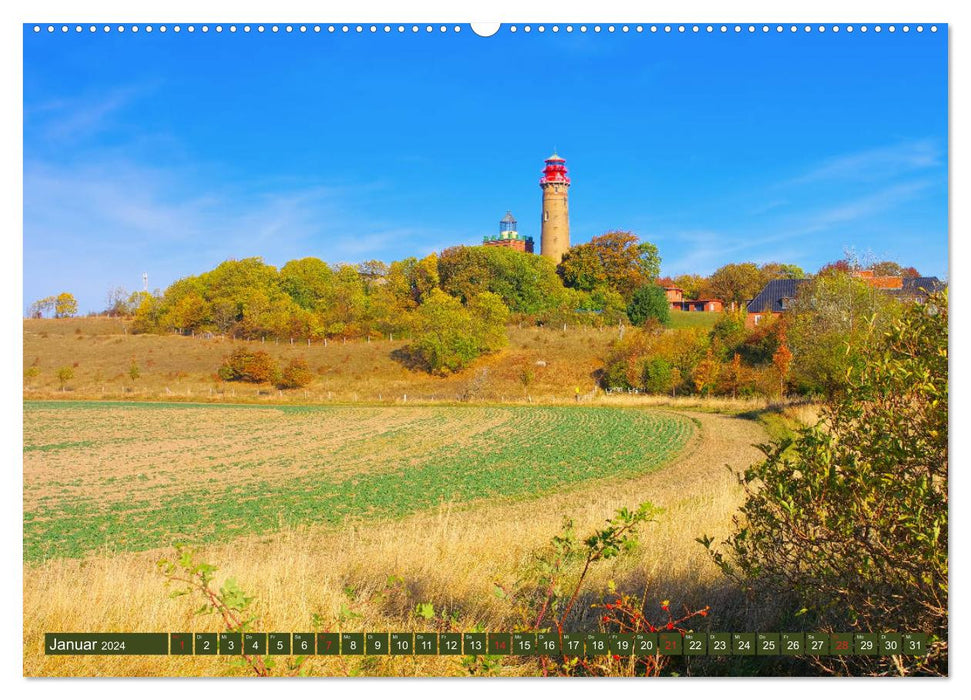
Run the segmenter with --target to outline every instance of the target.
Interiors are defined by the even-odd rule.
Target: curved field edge
[[[448,503],[461,508],[496,499],[524,502],[598,480],[625,479],[661,468],[686,448],[697,428],[694,419],[670,412],[629,408],[476,406],[420,407],[247,407],[242,419],[233,406],[188,406],[184,404],[145,404],[25,402],[25,482],[24,561],[82,557],[94,551],[138,551],[167,546],[177,541],[207,544],[307,525],[340,526],[349,522],[365,526],[377,521],[399,518]],[[140,441],[148,452],[158,448],[158,470],[170,470],[164,484],[143,485],[144,474],[120,480],[102,465],[121,464]],[[193,459],[165,452],[173,417],[201,426],[212,441],[211,449],[202,444]],[[299,452],[297,443],[309,448],[330,432],[348,428],[349,418],[372,426],[364,437],[348,436],[325,453]],[[226,442],[219,435],[231,425],[219,418],[255,421],[252,433],[229,435],[243,453],[230,463],[223,459]],[[137,420],[138,434],[108,435],[107,425],[118,419],[124,410],[123,420]],[[41,485],[31,475],[53,461],[63,468]],[[295,436],[250,459],[276,436]],[[182,458],[195,480],[179,482]],[[85,460],[94,464],[83,476],[71,469]],[[464,433],[452,436],[450,427],[461,422]],[[179,431],[190,430],[186,423],[177,423]]]

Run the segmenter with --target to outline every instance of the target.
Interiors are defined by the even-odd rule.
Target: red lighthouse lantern
[[[569,185],[570,181],[565,164],[565,160],[554,153],[545,162],[545,167],[543,171],[543,176],[540,181],[540,185],[555,183]]]

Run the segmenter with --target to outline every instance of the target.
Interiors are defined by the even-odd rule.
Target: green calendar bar
[[[592,657],[610,655],[621,657],[662,655],[667,656],[919,656],[928,654],[931,636],[923,633],[817,632],[696,632],[622,633],[494,632],[372,632],[333,633],[244,632],[106,633],[45,633],[44,653],[50,655],[276,655],[280,656],[301,655],[460,655]]]

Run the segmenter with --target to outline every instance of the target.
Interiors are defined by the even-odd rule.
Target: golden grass
[[[753,630],[761,613],[733,596],[695,538],[705,533],[719,538],[727,534],[741,494],[726,466],[743,467],[760,456],[752,445],[766,438],[758,423],[728,416],[696,413],[700,433],[689,450],[665,469],[632,479],[618,479],[527,503],[495,501],[463,509],[448,505],[396,521],[362,524],[336,532],[310,528],[240,539],[201,550],[201,558],[219,566],[218,580],[233,575],[245,591],[255,594],[255,627],[262,631],[311,631],[314,613],[332,630],[427,630],[412,612],[419,601],[459,613],[462,628],[478,623],[491,630],[510,629],[517,621],[508,603],[493,596],[493,582],[513,583],[528,567],[536,550],[559,530],[564,515],[573,518],[581,535],[599,526],[619,508],[648,500],[666,509],[656,522],[644,527],[640,546],[632,555],[613,560],[596,569],[587,588],[596,599],[610,578],[623,590],[640,592],[646,588],[651,599],[670,598],[673,607],[713,605],[712,622],[726,629],[741,616]],[[217,631],[216,619],[191,615],[201,601],[166,597],[167,590],[153,563],[166,552],[155,551],[24,565],[24,675],[190,676],[235,674],[225,659],[217,657],[45,657],[41,652],[45,631]],[[465,673],[456,657],[349,659],[315,657],[309,662],[312,675],[459,675]],[[501,670],[508,675],[534,674],[537,669],[527,661],[511,660]],[[342,606],[362,616],[340,625]],[[387,577],[400,576],[405,584],[386,592]],[[581,608],[589,612],[589,597]]]
[[[366,402],[453,401],[473,397],[481,400],[550,402],[574,398],[576,386],[586,393],[595,386],[594,372],[601,367],[606,348],[617,335],[617,329],[509,327],[510,345],[497,355],[481,358],[474,366],[445,378],[406,368],[391,355],[408,344],[406,339],[317,343],[254,342],[172,335],[135,335],[124,333],[124,320],[88,318],[82,319],[28,319],[23,322],[24,364],[24,397],[32,399],[59,398],[84,398],[253,402]],[[216,373],[223,360],[239,345],[266,351],[283,363],[302,356],[318,376],[306,389],[281,392],[269,387],[220,382]],[[70,366],[74,375],[62,389],[56,370]],[[133,361],[138,365],[140,376],[133,381],[128,373]],[[37,376],[27,376],[26,371],[36,366]]]

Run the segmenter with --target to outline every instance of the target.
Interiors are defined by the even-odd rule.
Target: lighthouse
[[[568,193],[570,182],[565,164],[566,160],[554,153],[546,160],[540,184],[543,193],[541,231],[541,254],[558,265],[570,246],[569,231]]]

